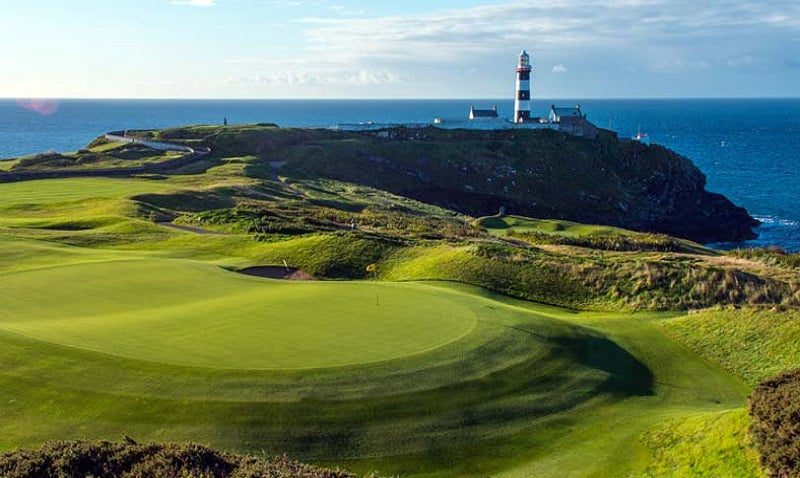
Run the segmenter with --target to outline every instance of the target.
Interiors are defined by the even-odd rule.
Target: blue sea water
[[[692,159],[708,177],[709,189],[724,194],[763,222],[760,239],[744,245],[761,246],[774,245],[800,252],[800,99],[693,99],[689,100],[534,100],[535,115],[545,115],[550,104],[571,105],[579,103],[592,121],[602,127],[614,130],[624,137],[633,136],[639,129],[649,135],[652,142],[662,144]],[[231,124],[269,122],[285,126],[326,127],[341,123],[369,121],[392,123],[425,123],[436,117],[464,119],[470,105],[487,106],[497,104],[502,115],[510,115],[513,105],[509,100],[307,100],[230,101],[226,100],[66,100],[32,104],[10,100],[0,100],[0,159],[45,151],[70,151],[78,149],[103,132],[120,129],[155,128],[192,124],[220,124],[226,117]],[[719,247],[737,247],[743,244],[726,244]]]

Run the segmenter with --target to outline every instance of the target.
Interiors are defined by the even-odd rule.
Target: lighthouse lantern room
[[[531,78],[532,66],[530,56],[527,52],[523,50],[520,55],[518,65],[516,70],[517,74],[516,90],[517,90],[515,103],[514,120],[515,123],[522,123],[529,122],[531,118]]]

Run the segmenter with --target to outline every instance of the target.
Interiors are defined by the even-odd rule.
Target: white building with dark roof
[[[469,120],[474,121],[495,121],[499,119],[499,116],[497,107],[496,105],[489,109],[476,109],[473,105],[470,109],[469,116]]]
[[[557,124],[559,130],[573,135],[593,139],[597,137],[597,127],[588,120],[586,115],[582,111],[580,105],[573,107],[558,107],[552,104],[548,120],[552,124]]]

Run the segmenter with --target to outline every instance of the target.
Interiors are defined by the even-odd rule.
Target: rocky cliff
[[[216,155],[224,157],[256,155],[273,165],[282,165],[281,174],[286,176],[324,177],[370,186],[475,216],[496,214],[502,206],[510,213],[533,217],[565,219],[578,222],[604,224],[642,231],[659,232],[703,242],[734,241],[756,238],[753,228],[759,224],[742,208],[735,205],[723,196],[706,191],[706,178],[690,160],[663,147],[619,139],[613,132],[601,130],[596,140],[587,140],[548,130],[507,130],[489,131],[398,128],[372,132],[339,132],[327,130],[284,129],[269,125],[247,127],[221,128],[185,128],[158,132],[158,139],[188,138],[210,144]]]
[[[643,231],[661,232],[702,242],[733,241],[754,238],[753,228],[759,224],[744,209],[736,206],[723,196],[706,191],[706,178],[690,160],[662,147],[620,140],[611,132],[603,131],[597,140],[590,141],[551,131],[447,131],[432,128],[423,130],[396,129],[375,133],[320,133],[318,137],[300,132],[294,141],[266,141],[257,145],[258,153],[275,160],[286,161],[283,173],[289,175],[319,176],[367,185],[476,216],[495,214],[502,206],[510,213],[533,217],[566,219],[578,222],[605,224]]]

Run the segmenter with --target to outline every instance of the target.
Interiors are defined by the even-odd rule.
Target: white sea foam
[[[778,216],[770,215],[755,215],[754,218],[760,221],[764,225],[774,225],[788,227],[796,227],[800,226],[800,222],[796,220],[782,218]]]

